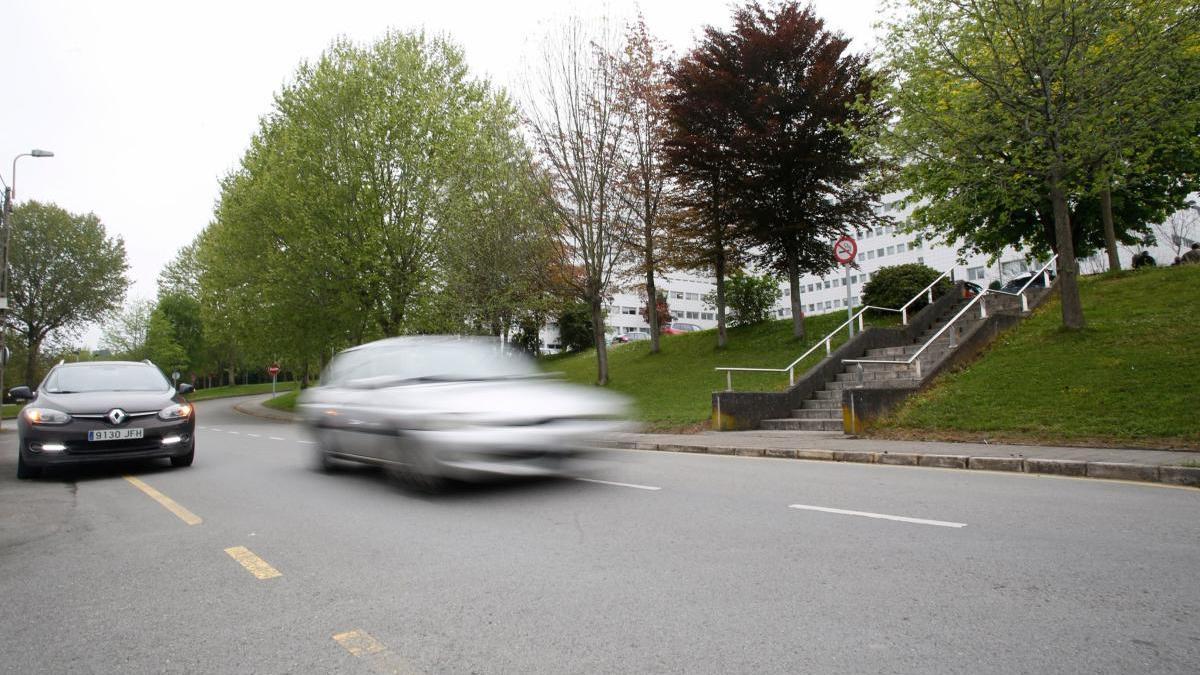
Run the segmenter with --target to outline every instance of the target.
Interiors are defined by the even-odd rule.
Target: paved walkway
[[[1162,465],[1179,465],[1189,460],[1200,466],[1200,452],[1128,449],[1042,446],[954,442],[907,441],[848,437],[839,432],[789,431],[708,431],[694,434],[619,434],[617,440],[624,442],[713,447],[779,449],[810,449],[889,453],[937,454],[973,457],[1038,458],[1090,462],[1117,462]]]

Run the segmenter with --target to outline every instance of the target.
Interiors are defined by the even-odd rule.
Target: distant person
[[[1191,249],[1181,257],[1184,264],[1200,264],[1200,243],[1193,243]]]
[[[1142,251],[1142,252],[1134,256],[1132,260],[1132,267],[1135,269],[1142,267],[1156,267],[1156,260],[1150,255],[1148,251]]]

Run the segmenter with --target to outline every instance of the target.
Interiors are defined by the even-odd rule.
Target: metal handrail
[[[732,372],[787,372],[789,377],[789,386],[794,385],[795,379],[794,368],[820,346],[824,344],[827,357],[832,353],[831,345],[832,337],[848,326],[857,318],[860,333],[864,328],[863,316],[867,310],[875,310],[902,313],[902,325],[907,325],[907,308],[923,295],[928,295],[928,301],[932,303],[932,289],[940,281],[953,273],[952,266],[926,287],[916,294],[900,308],[889,308],[870,305],[861,307],[858,311],[820,340],[816,342],[805,352],[784,368],[715,367],[715,371],[725,371],[727,378],[727,391],[732,391]]]
[[[978,294],[948,321],[932,336],[910,357],[904,360],[843,359],[842,363],[871,364],[892,364],[911,365],[916,362],[915,372],[917,379],[921,379],[921,363],[918,358],[959,319],[976,303],[980,303],[980,319],[987,318],[986,306],[982,300],[989,294],[1020,295],[1022,302],[1022,312],[1029,312],[1027,297],[1025,293],[1033,281],[1039,276],[1043,276],[1045,287],[1049,289],[1049,276],[1048,267],[1058,258],[1056,253],[1043,266],[1037,273],[1033,274],[1017,293],[988,289],[984,290]]]

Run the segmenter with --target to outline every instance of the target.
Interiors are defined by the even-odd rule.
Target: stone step
[[[837,399],[833,398],[809,399],[802,402],[802,408],[808,410],[841,410],[841,393],[839,390]]]
[[[843,431],[843,424],[841,419],[833,420],[820,420],[804,419],[785,418],[781,419],[767,419],[762,421],[761,428],[765,430],[819,431]]]
[[[843,418],[840,406],[838,408],[820,409],[794,409],[791,414],[792,418],[801,419],[823,419],[839,421]]]
[[[882,365],[876,364],[865,368],[861,376],[855,371],[839,373],[836,377],[838,382],[849,383],[881,381],[915,377],[915,366],[898,365]]]
[[[841,392],[839,391],[821,390],[814,393],[816,399],[821,400],[832,400],[841,401]]]

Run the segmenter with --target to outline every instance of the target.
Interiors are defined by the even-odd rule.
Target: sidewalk
[[[253,397],[246,397],[241,401],[233,406],[234,410],[245,415],[284,422],[293,422],[301,420],[299,416],[290,412],[272,409],[264,405],[265,401],[270,400],[271,396],[267,395],[257,395]]]
[[[1200,487],[1200,452],[936,442],[902,441],[854,438],[835,432],[771,431],[710,432],[695,434],[613,434],[611,446],[642,450],[769,457],[999,471],[1008,471],[1155,482]]]

